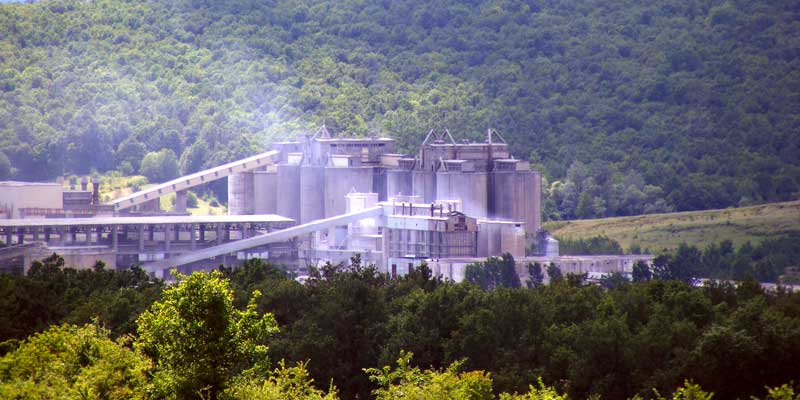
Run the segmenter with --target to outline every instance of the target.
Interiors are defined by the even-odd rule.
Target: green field
[[[717,243],[723,240],[731,240],[737,246],[747,241],[754,243],[786,234],[791,231],[800,231],[800,201],[792,201],[739,208],[690,212],[685,212],[585,220],[559,221],[546,222],[543,227],[556,237],[575,239],[599,236],[606,236],[619,242],[626,251],[635,244],[654,252],[676,248],[682,241],[701,248],[710,243]]]

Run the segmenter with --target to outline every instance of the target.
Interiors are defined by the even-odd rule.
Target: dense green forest
[[[765,293],[752,278],[735,287],[725,284],[696,288],[677,280],[641,278],[638,282],[617,281],[615,285],[587,285],[570,273],[550,285],[528,284],[526,289],[498,286],[488,291],[470,283],[455,284],[432,278],[427,267],[393,280],[354,259],[349,267],[328,265],[313,273],[307,284],[299,284],[280,270],[253,259],[240,268],[193,274],[168,287],[138,271],[108,271],[100,265],[82,272],[63,267],[63,260],[55,256],[35,265],[28,276],[0,275],[0,397],[11,398],[21,394],[43,398],[175,398],[310,399],[444,399],[539,399],[630,398],[663,399],[654,393],[677,393],[673,399],[704,399],[683,392],[706,390],[725,400],[765,395],[765,386],[776,387],[800,377],[800,293]],[[523,397],[509,397],[513,393],[529,393]],[[798,399],[774,395],[769,399]]]
[[[487,127],[497,128],[509,140],[516,157],[532,160],[547,175],[547,217],[556,219],[638,214],[646,212],[705,209],[797,198],[800,183],[800,4],[788,1],[711,0],[624,1],[542,0],[518,1],[229,1],[57,1],[0,5],[0,179],[51,179],[60,174],[119,171],[125,174],[141,172],[141,162],[149,152],[177,160],[181,172],[190,172],[256,152],[273,142],[310,132],[324,122],[333,132],[393,136],[404,151],[412,151],[430,129],[448,128],[459,137],[478,139]]]

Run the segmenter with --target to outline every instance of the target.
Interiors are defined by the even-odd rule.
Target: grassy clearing
[[[748,240],[753,243],[783,235],[791,231],[800,231],[800,201],[794,201],[739,208],[690,212],[670,213],[588,220],[552,221],[544,224],[544,228],[558,238],[583,239],[596,236],[606,236],[619,242],[625,250],[635,244],[655,252],[674,249],[682,242],[697,246],[701,248],[710,243],[717,243],[723,240],[731,240],[737,247]]]

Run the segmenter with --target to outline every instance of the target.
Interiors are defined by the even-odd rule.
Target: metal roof
[[[68,226],[126,225],[171,224],[238,223],[286,223],[295,222],[292,219],[273,214],[262,214],[260,215],[231,215],[209,216],[158,216],[136,217],[103,217],[81,218],[43,218],[9,219],[0,219],[0,227]]]

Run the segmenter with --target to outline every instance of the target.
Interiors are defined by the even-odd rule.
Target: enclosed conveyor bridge
[[[275,149],[267,152],[246,158],[185,176],[136,192],[130,195],[113,200],[109,204],[115,205],[115,211],[126,209],[148,202],[168,194],[185,190],[189,188],[227,177],[233,174],[252,170],[276,163],[281,153]]]
[[[142,267],[149,272],[155,272],[223,255],[237,252],[271,243],[282,242],[296,237],[337,226],[346,225],[364,219],[382,216],[384,211],[383,207],[380,206],[318,220],[281,230],[223,244],[207,248],[174,257],[146,264]]]

